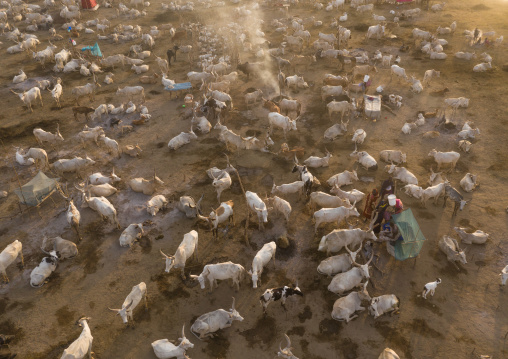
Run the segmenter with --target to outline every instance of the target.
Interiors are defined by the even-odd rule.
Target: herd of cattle
[[[186,116],[191,131],[180,133],[169,140],[168,147],[172,152],[199,139],[196,133],[207,134],[214,130],[228,150],[253,150],[275,155],[284,155],[292,161],[299,181],[278,185],[273,182],[272,196],[263,199],[253,191],[244,190],[239,174],[230,164],[224,169],[213,167],[207,171],[221,205],[205,217],[199,202],[190,196],[181,196],[175,207],[186,216],[209,224],[214,236],[218,236],[219,225],[229,222],[234,223],[235,204],[232,200],[220,201],[223,191],[230,189],[237,174],[249,211],[257,216],[260,231],[268,220],[268,210],[280,211],[288,226],[292,209],[289,202],[281,197],[298,194],[307,198],[312,209],[321,208],[313,213],[316,234],[321,224],[336,223],[339,227],[348,217],[360,215],[356,207],[366,195],[357,189],[346,191],[340,188],[359,180],[356,170],[337,173],[327,180],[331,194],[313,190],[321,185],[310,169],[328,166],[333,153],[327,151],[324,157],[312,156],[299,163],[300,152],[284,143],[278,153],[272,152],[274,128],[281,129],[285,140],[290,131],[295,131],[302,112],[302,102],[290,95],[298,91],[313,91],[301,74],[286,77],[285,72],[312,67],[318,61],[329,61],[348,73],[325,75],[320,94],[331,121],[340,113],[340,121],[324,131],[325,140],[333,140],[346,134],[349,121],[362,111],[360,103],[367,86],[357,78],[376,75],[378,65],[387,68],[397,79],[407,82],[411,91],[420,94],[441,71],[427,70],[422,81],[405,73],[400,56],[346,48],[353,32],[340,24],[351,23],[351,15],[337,12],[346,6],[344,0],[334,0],[325,5],[317,1],[301,4],[293,0],[290,6],[312,6],[317,15],[327,11],[338,15],[331,25],[334,33],[320,33],[313,43],[305,24],[317,29],[326,25],[315,17],[303,19],[283,12],[269,24],[259,19],[260,5],[256,3],[233,7],[239,20],[217,29],[210,25],[190,24],[152,26],[148,29],[137,25],[112,25],[108,19],[81,21],[82,12],[74,0],[63,0],[59,16],[67,20],[62,29],[71,28],[72,35],[100,33],[97,40],[114,44],[136,41],[127,54],[117,54],[100,59],[64,47],[58,54],[56,43],[63,38],[53,25],[54,0],[45,0],[42,6],[12,0],[1,3],[0,18],[4,39],[17,43],[6,50],[8,54],[27,53],[44,68],[49,63],[55,63],[52,71],[59,76],[31,81],[22,68],[12,81],[15,86],[33,83],[32,87],[20,93],[13,91],[31,112],[38,101],[42,107],[44,90],[48,90],[60,109],[66,75],[75,71],[92,81],[71,91],[77,105],[72,108],[75,119],[82,113],[96,123],[96,127],[86,127],[75,136],[84,148],[90,142],[103,145],[113,160],[123,154],[135,157],[143,152],[138,144],[121,144],[105,135],[104,124],[121,126],[122,132],[151,123],[143,86],[126,86],[116,91],[117,98],[129,100],[119,105],[102,104],[95,108],[78,105],[80,98],[87,97],[94,102],[97,89],[115,83],[113,70],[120,71],[126,63],[136,75],[148,72],[157,47],[156,40],[169,41],[175,46],[167,52],[168,60],[155,56],[155,65],[162,73],[137,77],[142,84],[154,84],[160,78],[163,88],[170,91],[179,88],[169,77],[172,60],[176,61],[177,52],[185,53],[191,66],[201,68],[201,72],[192,71],[186,74],[194,89],[185,96],[185,103],[191,105]],[[361,265],[355,261],[364,241],[379,241],[371,229],[337,229],[322,237],[318,250],[330,255],[345,249],[346,253],[332,256],[318,264],[318,273],[333,277],[327,290],[342,296],[333,304],[332,319],[349,322],[366,309],[361,303],[369,301],[369,313],[375,318],[399,310],[400,301],[394,293],[372,298],[367,291],[372,252]],[[262,102],[267,111],[268,129],[263,138],[243,137],[225,126],[240,98],[228,92],[242,77],[234,67],[250,81],[262,80],[279,87],[280,101],[265,99],[262,89],[254,89],[243,97],[247,108]],[[454,215],[467,204],[462,195],[440,172],[431,173],[428,188],[418,187],[418,178],[401,165],[406,163],[406,154],[398,150],[380,151],[379,159],[387,164],[385,170],[395,180],[403,183],[406,195],[420,199],[423,207],[429,199],[450,198],[455,204]],[[51,164],[44,146],[49,143],[53,151],[64,139],[57,126],[55,134],[36,127],[33,132],[40,148],[16,149],[15,159],[19,166],[32,166],[58,174],[75,173],[79,178],[96,163],[91,157],[54,160]],[[254,289],[259,287],[264,269],[272,259],[275,265],[276,242],[264,244],[254,257],[249,271],[232,261],[205,265],[201,274],[191,276],[205,290],[207,281],[211,292],[219,280],[231,280],[238,290],[247,273],[251,276]],[[115,185],[122,181],[112,169],[111,175],[95,172],[75,185],[82,208],[88,207],[121,229],[114,205],[106,198],[119,192]],[[47,255],[30,274],[30,286],[37,287],[44,285],[61,260],[78,256],[78,246],[72,241],[56,237],[43,239],[42,249]],[[230,311],[219,309],[202,315],[195,320],[189,330],[201,340],[244,319],[236,309],[234,297]],[[445,60],[447,40],[437,37],[441,35],[454,36],[457,26],[454,21],[450,26],[431,31],[413,28],[414,47],[433,60]],[[133,178],[126,182],[132,190],[151,197],[146,202],[147,214],[154,216],[169,203],[163,194],[155,194],[165,183],[154,173],[151,178]],[[168,274],[175,267],[185,279],[185,264],[193,256],[198,259],[198,231],[187,232],[173,255],[162,254]],[[370,17],[378,24],[369,27],[364,39],[381,40],[402,21],[409,21],[422,15],[419,8]],[[195,347],[185,336],[185,324],[177,346],[166,339],[154,341],[152,346],[157,358],[188,358],[186,351]],[[91,357],[92,337],[86,316],[77,321],[83,328],[82,334],[63,352],[62,359]],[[147,285],[142,282],[132,288],[120,309],[113,309],[125,323],[133,320],[133,311],[142,300],[147,304]],[[280,301],[284,309],[287,298],[304,294],[297,285],[266,289],[260,299],[264,313],[271,302]],[[373,155],[357,149],[367,138],[365,129],[355,129],[352,140],[356,149],[349,156],[367,170],[377,170],[378,164]],[[7,268],[19,256],[23,264],[22,242],[16,240],[0,252],[0,268],[4,281],[8,283]],[[148,2],[130,0],[136,9],[104,0],[101,5],[106,8],[115,7],[117,19],[135,19],[148,14],[136,8],[150,6]],[[465,254],[454,237],[443,236],[437,245],[452,263],[467,263]],[[457,134],[457,147],[467,154],[471,151],[475,137],[481,131],[471,122],[466,122]],[[454,151],[442,152],[434,149],[427,155],[435,160],[438,172],[443,165],[453,170],[462,155]],[[132,246],[144,234],[143,223],[130,223],[119,236],[120,247]],[[80,227],[81,215],[73,200],[68,197],[66,220],[76,233],[78,245],[82,238]],[[469,234],[466,228],[455,227],[462,244],[484,244],[490,235],[480,230]],[[405,124],[402,131],[406,136],[437,113],[419,113],[417,118]],[[350,9],[361,16],[374,10],[374,4],[368,0],[351,0]],[[453,112],[469,106],[469,98],[459,97],[444,100],[443,106]],[[464,192],[471,192],[479,185],[477,175],[468,172],[459,183]],[[162,4],[162,10],[177,12],[194,11],[194,2]],[[492,71],[492,56],[482,53],[482,62],[472,68],[476,72]],[[294,358],[289,337],[285,335],[287,346],[278,350],[281,358]],[[280,45],[269,42],[262,28],[284,36]],[[433,295],[441,279],[425,284],[422,296]],[[49,45],[44,50],[36,51],[44,31],[49,30]],[[225,7],[225,2],[197,1],[200,8]],[[455,57],[468,62],[477,57],[475,53],[457,52]],[[466,41],[471,45],[478,45],[477,35],[466,29]],[[402,96],[392,93],[389,98],[394,108],[402,105]],[[399,358],[395,351],[386,348],[379,358]],[[508,265],[501,272],[503,286],[508,279]],[[239,56],[255,58],[256,62],[239,63]],[[432,5],[432,11],[442,11],[446,3]],[[112,70],[105,74],[102,86],[98,80],[104,69]],[[440,136],[437,131],[430,131],[424,137]],[[501,35],[493,44],[498,45],[504,40]]]

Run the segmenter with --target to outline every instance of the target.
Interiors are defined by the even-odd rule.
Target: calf
[[[436,281],[427,283],[424,287],[422,293],[422,297],[425,299],[427,299],[427,295],[430,291],[431,296],[434,296],[435,290],[437,287],[437,285],[441,283],[441,279],[437,277]]]
[[[146,285],[143,281],[137,285],[133,287],[131,291],[125,299],[122,305],[122,309],[115,309],[107,308],[110,310],[115,312],[121,317],[124,324],[128,324],[129,317],[133,322],[133,311],[135,308],[144,297],[145,305],[146,309],[148,309],[147,302],[147,290]]]
[[[46,282],[46,280],[56,268],[58,262],[58,258],[52,254],[50,257],[44,257],[41,262],[37,267],[33,269],[30,275],[30,285],[37,288],[42,287]]]
[[[285,303],[287,298],[291,296],[296,295],[303,296],[303,294],[297,285],[292,288],[287,286],[277,288],[267,289],[261,297],[260,295],[260,302],[263,307],[263,312],[266,313],[267,306],[272,302],[276,301],[281,300],[281,305],[286,311]]]

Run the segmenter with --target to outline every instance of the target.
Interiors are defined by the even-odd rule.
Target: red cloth
[[[90,9],[94,8],[97,4],[95,0],[81,0],[82,8],[85,9]]]

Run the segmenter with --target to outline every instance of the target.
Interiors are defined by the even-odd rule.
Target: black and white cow
[[[270,302],[274,302],[280,300],[282,306],[286,311],[285,303],[286,299],[291,296],[296,295],[303,296],[303,294],[298,286],[294,286],[293,288],[286,286],[277,288],[267,289],[264,293],[260,298],[260,303],[262,304],[264,313],[266,313],[266,309]]]

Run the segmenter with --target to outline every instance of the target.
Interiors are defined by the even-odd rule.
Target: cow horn
[[[371,257],[366,264],[369,265],[371,262],[374,256],[374,253],[372,253]]]
[[[169,258],[169,256],[168,256],[164,253],[163,252],[160,248],[160,252],[165,258]]]
[[[185,338],[185,333],[184,332],[185,328],[185,324],[183,324],[182,333],[182,338]]]
[[[287,347],[288,349],[291,348],[291,343],[290,339],[287,334],[284,334],[287,341]]]
[[[235,308],[235,297],[232,297],[233,300],[232,305],[232,309],[234,312]]]
[[[279,345],[279,352],[283,353],[283,349],[281,347],[282,342],[280,342]]]

